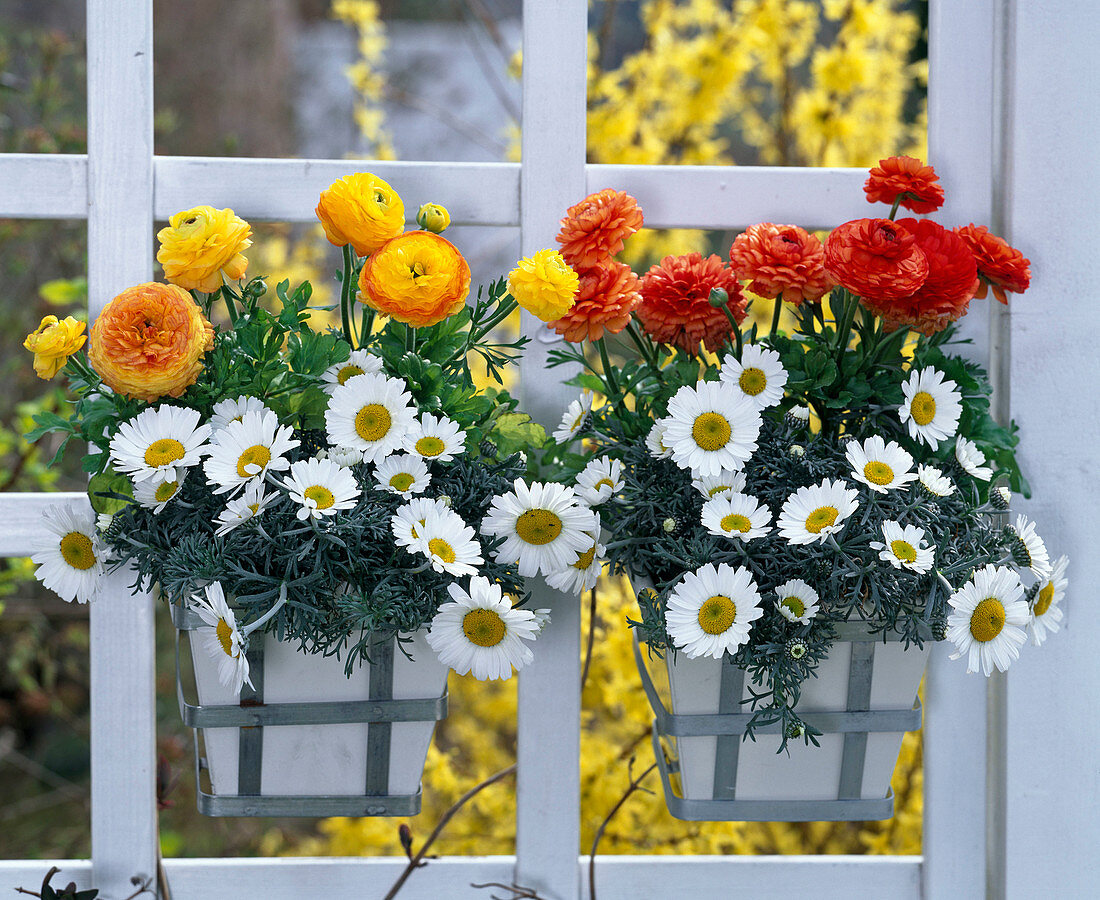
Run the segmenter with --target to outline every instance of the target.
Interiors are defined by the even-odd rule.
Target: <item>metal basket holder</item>
[[[391,722],[435,722],[447,717],[448,691],[436,698],[392,700],[393,664],[396,639],[376,643],[371,654],[368,701],[308,702],[269,704],[263,703],[264,663],[262,640],[246,653],[254,689],[244,685],[238,705],[204,706],[186,699],[179,661],[180,634],[208,626],[192,611],[171,603],[172,618],[176,629],[176,681],[180,713],[185,725],[194,729],[197,810],[208,816],[328,817],[333,816],[413,816],[421,811],[421,794],[389,794]],[[364,795],[261,795],[264,729],[268,727],[367,723],[367,766]],[[239,728],[238,794],[230,796],[204,790],[203,772],[209,774],[206,760],[200,752],[201,728]],[[188,691],[197,699],[197,690]]]
[[[643,686],[656,717],[652,728],[652,742],[663,784],[666,803],[673,817],[691,821],[855,821],[887,819],[893,817],[894,799],[892,788],[884,798],[860,798],[868,733],[914,731],[921,727],[922,709],[919,697],[911,709],[869,710],[875,643],[901,640],[897,634],[873,634],[864,626],[848,622],[838,627],[838,642],[851,642],[852,648],[848,679],[847,711],[804,713],[801,718],[823,733],[843,733],[844,741],[838,796],[833,800],[738,800],[735,793],[739,749],[751,714],[739,712],[746,671],[733,664],[729,653],[723,657],[718,714],[677,715],[670,713],[658,693],[649,674],[635,634],[634,653]],[[669,774],[679,770],[678,760],[665,754],[661,737],[717,737],[713,799],[686,799],[674,793]],[[780,723],[754,727],[754,734],[779,734]]]

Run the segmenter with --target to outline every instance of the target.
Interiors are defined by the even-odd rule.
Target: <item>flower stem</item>
[[[341,284],[341,308],[342,326],[345,338],[354,350],[358,347],[354,334],[351,318],[351,304],[355,298],[352,288],[355,265],[355,258],[353,249],[349,243],[342,248],[343,258],[343,270]]]
[[[743,348],[743,341],[741,332],[739,326],[727,305],[721,307],[730,323],[732,332],[735,339],[735,357],[739,362],[741,359]]]
[[[888,217],[892,221],[894,220],[905,193],[898,193],[895,199]]]
[[[607,351],[604,339],[600,338],[594,342],[598,350],[602,364],[604,380],[607,385],[611,397],[615,402],[617,406],[621,407],[622,402],[622,398],[614,367],[612,365]]]
[[[771,321],[770,336],[773,336],[777,333],[782,309],[782,294],[776,296],[774,303],[773,315]]]

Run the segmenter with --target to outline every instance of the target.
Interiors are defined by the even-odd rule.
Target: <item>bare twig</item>
[[[591,590],[589,610],[589,619],[585,659],[580,682],[580,689],[582,693],[586,684],[589,673],[593,653],[594,633],[596,620],[597,598],[596,587]]]
[[[436,118],[439,122],[492,153],[499,155],[504,153],[506,148],[503,143],[490,139],[473,125],[461,119],[442,106],[410,92],[387,84],[384,89],[386,99],[423,112]]]
[[[435,827],[417,853],[410,857],[410,861],[397,880],[382,900],[391,900],[395,897],[408,878],[421,864],[428,849],[438,837],[447,823],[464,805],[481,791],[491,785],[515,773],[517,768],[514,764],[488,777],[470,789],[443,814]]]
[[[463,33],[470,47],[475,60],[479,66],[485,79],[498,101],[513,121],[520,122],[520,111],[501,80],[498,72],[487,57],[477,36],[471,28],[464,28]],[[476,16],[477,14],[471,7],[469,0],[462,0],[462,4],[469,13]],[[452,0],[452,5],[458,10],[460,5],[458,0]],[[497,35],[495,40],[499,40],[499,31]],[[484,18],[481,25],[485,26]]]
[[[635,779],[631,773],[629,786],[622,796],[608,814],[595,833],[590,854],[589,867],[589,892],[590,900],[596,900],[595,871],[595,863],[598,845],[609,823],[626,801],[636,790],[640,789],[641,783],[658,765],[654,763]],[[630,769],[632,769],[634,759],[630,759]]]
[[[542,900],[536,891],[514,883],[505,885],[507,884],[493,882],[483,884],[471,883],[470,886],[475,889],[500,888],[512,892],[512,896],[507,898],[501,898],[494,894],[490,896],[491,900]]]

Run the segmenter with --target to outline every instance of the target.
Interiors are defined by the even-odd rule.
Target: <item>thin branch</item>
[[[608,825],[612,819],[633,793],[640,788],[641,783],[657,766],[656,761],[636,778],[631,777],[630,783],[623,795],[608,814],[595,833],[590,854],[589,867],[589,900],[596,900],[595,871],[595,863],[598,845]]]
[[[512,97],[508,94],[506,86],[501,82],[499,75],[486,55],[478,38],[471,28],[464,28],[463,32],[474,58],[482,72],[485,80],[504,109],[513,121],[520,122],[520,110],[516,105]],[[471,15],[478,16],[471,7],[469,0],[462,0],[461,4]],[[452,0],[452,5],[457,8],[460,0]],[[482,21],[483,27],[486,22]]]
[[[535,890],[514,883],[510,884],[506,884],[495,882],[482,883],[471,883],[470,887],[477,889],[496,888],[501,888],[512,892],[513,896],[509,898],[499,898],[495,895],[490,895],[493,900],[543,900]]]
[[[408,91],[387,84],[384,89],[386,99],[420,111],[435,117],[440,123],[450,128],[493,154],[500,155],[507,149],[503,143],[489,139],[473,125],[457,117],[444,107]]]
[[[580,682],[580,688],[582,695],[586,684],[590,669],[593,653],[595,622],[596,622],[597,592],[595,586],[590,593],[589,620],[585,659]]]

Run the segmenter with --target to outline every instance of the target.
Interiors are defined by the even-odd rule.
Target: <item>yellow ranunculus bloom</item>
[[[461,254],[449,241],[431,232],[413,231],[398,235],[382,246],[368,259],[360,274],[360,300],[376,310],[415,327],[432,325],[462,310],[469,292],[471,277],[469,266]]]
[[[510,272],[507,279],[508,289],[513,297],[523,308],[543,321],[550,322],[563,317],[573,306],[579,285],[579,277],[557,251],[546,249],[519,261],[515,269]]]
[[[336,246],[352,245],[358,255],[365,256],[372,253],[388,240],[400,234],[404,228],[404,208],[401,198],[386,182],[370,173],[357,173],[338,180],[322,193],[315,211],[330,242]]]
[[[35,355],[33,364],[36,374],[43,379],[51,379],[63,368],[69,357],[81,349],[87,339],[85,334],[86,324],[70,316],[60,321],[56,316],[48,315],[42,319],[39,327],[25,338],[23,346]]]
[[[166,280],[185,289],[212,293],[221,287],[223,274],[229,280],[238,280],[245,274],[248,262],[243,253],[251,244],[251,229],[248,223],[236,216],[232,209],[217,210],[209,206],[200,206],[176,214],[170,218],[168,227],[161,230],[157,236],[161,244],[157,257],[164,270]]]
[[[421,206],[417,215],[417,223],[424,230],[440,235],[450,224],[450,218],[448,210],[439,204],[428,203]]]

